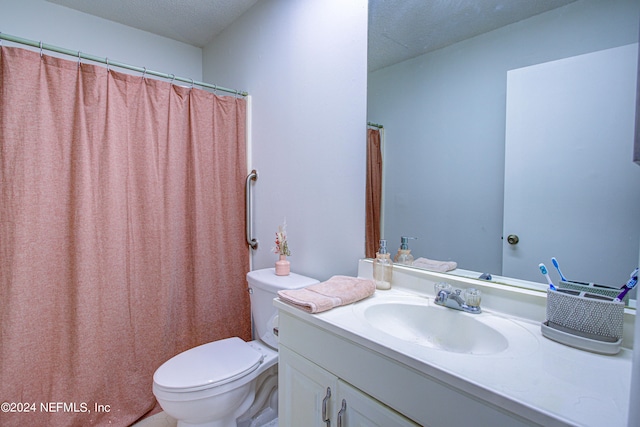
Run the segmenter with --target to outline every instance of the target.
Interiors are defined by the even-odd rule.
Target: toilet
[[[168,360],[157,369],[153,377],[153,393],[165,413],[178,420],[178,426],[236,427],[264,427],[277,425],[277,338],[272,331],[277,324],[277,312],[272,302],[279,290],[300,288],[317,283],[317,280],[293,273],[286,276],[276,276],[274,268],[252,271],[247,274],[255,339],[249,343],[237,337],[224,339],[201,345],[181,353]]]

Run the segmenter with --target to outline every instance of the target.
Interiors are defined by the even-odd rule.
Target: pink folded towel
[[[433,271],[441,272],[445,272],[453,270],[457,268],[457,263],[452,261],[438,261],[420,257],[415,260],[412,265],[413,266]]]
[[[324,282],[299,289],[278,291],[278,295],[281,300],[305,311],[311,313],[316,313],[325,311],[338,306],[345,305],[361,300],[370,296],[375,292],[375,284],[372,280],[362,279],[346,276],[334,276]]]

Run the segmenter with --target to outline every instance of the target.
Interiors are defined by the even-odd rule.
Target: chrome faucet
[[[469,288],[463,291],[460,289],[453,289],[450,284],[442,283],[436,283],[434,286],[436,294],[435,303],[439,305],[467,312],[476,314],[481,312],[480,302],[481,300],[481,295],[480,291],[474,288]]]

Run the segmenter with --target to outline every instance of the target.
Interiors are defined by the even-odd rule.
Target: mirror
[[[368,100],[368,121],[384,125],[382,234],[393,256],[400,244],[400,236],[418,237],[409,244],[415,257],[457,262],[459,268],[451,272],[467,275],[488,273],[502,281],[505,255],[514,252],[507,242],[507,234],[520,235],[516,257],[526,251],[526,245],[535,238],[535,232],[524,235],[522,230],[505,230],[505,188],[509,187],[509,178],[505,179],[507,100],[507,75],[509,71],[637,43],[640,6],[633,0],[596,1],[592,0],[531,2],[523,1],[476,0],[448,2],[370,0]],[[546,283],[537,268],[539,262],[544,262],[555,281],[559,277],[551,265],[550,256],[557,257],[568,279],[618,285],[627,281],[640,256],[640,169],[632,163],[633,129],[629,140],[628,170],[634,191],[624,197],[632,201],[632,227],[617,231],[623,236],[614,248],[600,248],[592,253],[584,252],[593,233],[603,222],[603,213],[591,219],[587,208],[582,218],[586,228],[582,237],[572,239],[572,253],[558,253],[552,248],[523,275],[507,274],[511,278]],[[570,201],[556,199],[553,190],[534,195],[542,206],[557,207]],[[627,209],[611,203],[606,210],[606,223],[617,225]],[[613,268],[601,257],[604,253],[611,254],[629,268]],[[556,165],[551,162],[537,165],[539,175]],[[552,225],[554,233],[563,239],[561,226]],[[633,117],[635,106],[619,114]],[[581,165],[567,165],[567,173],[580,169]],[[587,267],[574,263],[572,256],[587,263]],[[608,196],[618,190],[609,187]]]

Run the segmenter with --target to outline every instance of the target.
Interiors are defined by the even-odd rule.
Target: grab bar
[[[257,249],[258,245],[258,241],[251,236],[253,235],[252,228],[252,215],[251,192],[251,180],[256,181],[258,177],[257,171],[255,169],[247,176],[246,181],[245,193],[246,199],[246,240],[248,245],[253,249]]]

